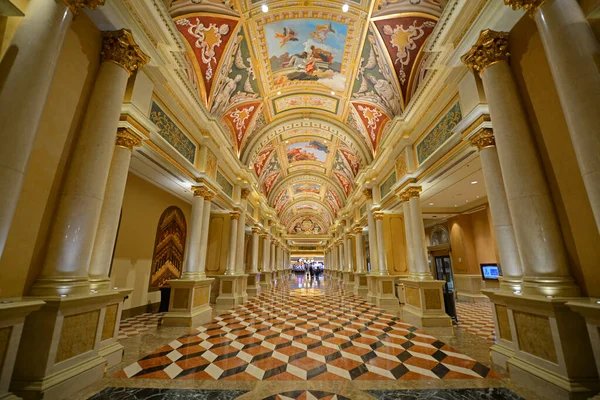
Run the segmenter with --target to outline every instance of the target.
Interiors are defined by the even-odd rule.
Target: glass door
[[[443,287],[444,294],[453,293],[454,291],[454,287],[453,276],[451,267],[450,256],[435,256],[436,274],[436,279],[446,281],[446,283]]]

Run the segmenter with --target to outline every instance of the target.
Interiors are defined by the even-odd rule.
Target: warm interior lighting
[[[269,7],[265,4],[264,3],[261,7],[262,11],[265,13],[269,11]]]
[[[472,183],[473,185],[478,183],[478,181],[471,181],[471,185]]]
[[[347,12],[349,10],[349,6],[348,4],[344,4],[342,7],[342,11],[345,12]]]

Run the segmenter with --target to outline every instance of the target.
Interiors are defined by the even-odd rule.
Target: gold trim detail
[[[515,10],[523,9],[527,11],[530,17],[533,17],[536,12],[547,0],[504,0],[504,4],[511,7],[514,11]]]
[[[372,193],[372,189],[365,189],[363,192],[363,193],[365,196],[367,200],[371,200],[373,198]]]
[[[210,190],[207,187],[203,186],[193,186],[192,189],[194,196],[200,196],[206,199],[209,196],[214,196]]]
[[[356,227],[352,229],[352,233],[356,235],[357,234],[362,234],[363,228],[361,227]]]
[[[422,187],[418,186],[413,186],[415,187],[410,187],[400,194],[400,200],[404,202],[409,200],[412,198],[417,198],[419,197],[422,190]]]
[[[252,233],[255,234],[255,233],[258,234],[261,232],[261,229],[257,227],[253,227],[252,229]]]
[[[230,212],[230,216],[232,220],[239,220],[240,214],[239,212]]]
[[[105,0],[63,0],[63,2],[70,10],[74,17],[77,17],[82,10],[87,7],[91,10],[95,10],[96,8],[105,4]]]
[[[122,29],[117,31],[113,31],[103,32],[103,40],[101,54],[102,62],[113,62],[124,68],[130,76],[150,61],[150,58],[144,54],[134,40],[131,31],[126,29]]]
[[[478,148],[479,151],[483,150],[483,149],[491,147],[495,147],[495,138],[493,134],[493,130],[490,128],[483,128],[470,139],[470,143]]]
[[[250,190],[246,188],[245,188],[241,190],[241,198],[242,200],[246,200],[248,197],[250,193]]]
[[[142,142],[141,138],[137,135],[131,132],[131,130],[127,128],[118,128],[116,140],[115,145],[129,150],[129,151],[133,151],[133,148],[140,146]]]
[[[385,214],[382,212],[375,212],[374,215],[374,219],[377,220],[383,220]]]
[[[488,29],[481,32],[478,40],[468,53],[461,57],[462,62],[469,68],[481,75],[486,68],[495,63],[503,61],[508,61],[510,54],[508,50],[508,33],[504,32],[498,32]]]

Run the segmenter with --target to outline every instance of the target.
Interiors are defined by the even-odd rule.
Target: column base
[[[186,279],[170,280],[171,294],[168,312],[163,316],[162,323],[165,326],[197,327],[209,321],[212,317],[212,309],[210,306],[210,296],[211,288],[214,278],[201,278],[197,279]]]
[[[259,296],[261,292],[260,273],[258,272],[251,272],[248,274],[247,285],[247,290],[248,298],[254,298]]]
[[[446,314],[445,309],[442,291],[442,286],[447,282],[435,280],[421,280],[401,279],[400,283],[404,286],[405,290],[406,303],[403,307],[403,311],[412,314],[414,320],[422,327],[447,327],[452,326],[452,319]]]
[[[580,300],[571,298],[547,298],[543,296],[521,295],[500,291],[491,294],[492,302],[506,304],[508,321],[515,346],[514,355],[507,360],[508,369],[514,382],[533,389],[543,398],[562,399],[587,399],[600,391],[600,381],[596,367],[593,349],[588,333],[585,319],[566,305],[569,301]],[[499,314],[497,303],[496,310]]]
[[[581,315],[585,318],[589,337],[593,350],[599,377],[600,375],[600,304],[598,303],[599,299],[584,299],[577,301],[570,301],[566,303],[569,308]]]
[[[342,286],[343,294],[346,295],[353,295],[354,293],[354,273],[350,271],[344,271],[342,274]]]
[[[118,364],[122,361],[124,353],[124,348],[119,342],[104,345],[99,349],[98,354],[102,357],[107,361],[106,368],[110,368]]]
[[[16,299],[9,303],[0,303],[0,332],[5,333],[1,342],[0,347],[4,353],[0,365],[0,399],[17,398],[17,397],[8,392],[11,379],[23,328],[26,317],[31,313],[40,309],[45,303],[42,301],[36,301],[18,300]]]
[[[367,298],[368,291],[367,272],[358,272],[354,274],[354,295],[363,298]]]
[[[368,275],[369,285],[368,299],[377,306],[389,312],[395,313],[400,310],[400,306],[394,290],[396,277],[389,275]]]
[[[47,302],[39,310],[34,312],[26,319],[18,351],[10,390],[14,393],[25,398],[57,399],[66,397],[103,378],[107,360],[100,355],[101,341],[112,338],[118,324],[116,320],[117,312],[109,311],[116,302],[121,302],[128,290],[114,290],[81,296],[34,298]],[[112,357],[112,352],[105,347],[108,352]]]
[[[247,277],[247,275],[220,275],[216,277],[219,279],[219,294],[216,300],[216,307],[221,310],[235,307],[244,303],[243,292],[241,287],[242,283],[241,277]]]
[[[492,281],[484,281],[480,275],[470,274],[455,274],[454,277],[456,291],[458,300],[465,302],[475,303],[484,302],[489,302],[488,297],[482,294],[482,290],[487,289],[495,289],[499,287],[499,283]]]
[[[495,295],[497,293],[507,292],[508,287],[501,287],[500,289],[492,290],[483,290],[483,294],[487,296],[493,304],[493,314],[496,342],[490,349],[490,353],[492,360],[495,364],[499,365],[508,370],[508,360],[514,356],[516,345],[514,342],[511,325],[512,311],[508,309],[506,301],[502,298]]]
[[[261,272],[260,273],[260,281],[261,291],[267,291],[273,288],[273,273],[270,271],[263,271]]]
[[[121,298],[113,298],[107,305],[104,314],[104,323],[102,331],[102,335],[98,354],[107,360],[107,367],[111,367],[118,364],[122,361],[124,350],[123,346],[118,341],[118,334],[120,326],[121,317],[123,306],[123,302]],[[133,289],[120,289],[119,291],[122,296],[128,295]]]

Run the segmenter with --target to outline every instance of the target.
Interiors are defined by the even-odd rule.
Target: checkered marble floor
[[[459,328],[464,329],[468,332],[487,339],[491,341],[495,341],[494,323],[493,318],[492,303],[472,303],[458,302],[456,305],[457,309],[458,325]]]
[[[218,316],[209,323],[173,341],[115,374],[115,378],[135,378],[210,380],[278,380],[292,381],[317,380],[416,380],[499,378],[497,374],[485,366],[444,343],[357,297],[343,296],[341,292],[325,285],[323,289],[291,289],[287,287],[278,287],[245,304]]]
[[[350,400],[348,397],[342,396],[338,394],[332,393],[316,390],[296,390],[294,391],[288,391],[274,395],[266,397],[262,400]]]
[[[154,329],[161,324],[163,313],[147,313],[126,319],[120,322],[118,339],[121,340],[149,331],[150,329]]]

